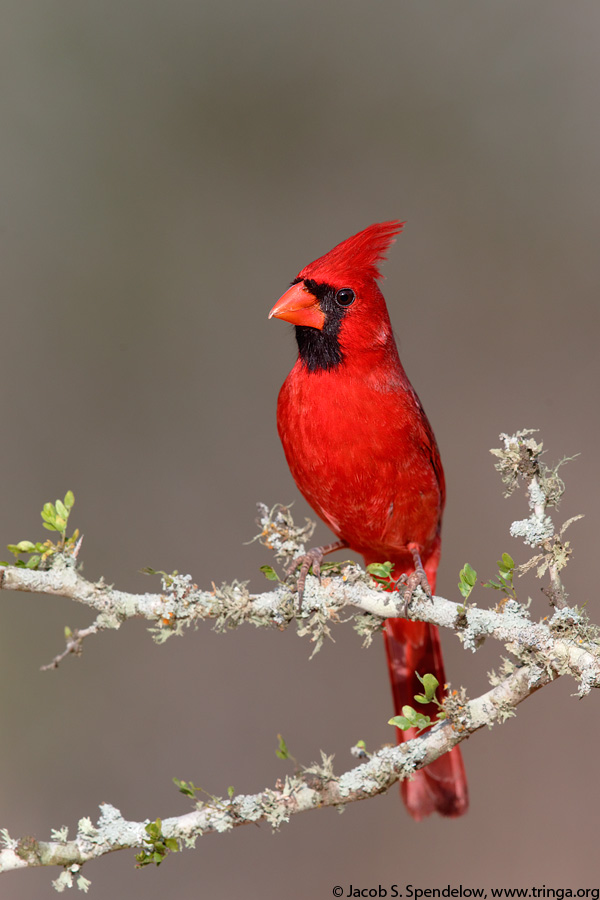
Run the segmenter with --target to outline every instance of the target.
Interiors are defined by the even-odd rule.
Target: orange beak
[[[296,325],[307,326],[322,330],[325,323],[325,316],[319,305],[319,301],[305,286],[301,281],[288,289],[271,310],[268,318],[276,317]]]

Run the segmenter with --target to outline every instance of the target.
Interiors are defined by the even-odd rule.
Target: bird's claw
[[[348,546],[345,541],[339,540],[326,545],[309,549],[305,554],[294,559],[286,571],[286,575],[291,575],[300,565],[300,572],[297,579],[298,603],[298,608],[301,609],[302,605],[306,578],[312,565],[313,574],[319,581],[321,574],[321,565],[323,558],[326,554],[340,550]]]
[[[415,564],[415,570],[409,575],[402,575],[398,581],[398,590],[400,590],[400,586],[404,587],[401,604],[401,616],[407,617],[409,606],[413,598],[414,593],[417,588],[421,587],[425,594],[428,600],[432,600],[432,591],[427,578],[425,571],[421,562],[420,555],[417,548],[409,545]]]
[[[291,576],[300,565],[300,570],[297,580],[297,588],[298,596],[297,600],[298,608],[301,608],[303,600],[305,584],[307,576],[311,568],[315,577],[320,580],[321,570],[321,564],[324,554],[322,547],[316,547],[309,550],[302,556],[295,558],[286,570],[286,575]]]

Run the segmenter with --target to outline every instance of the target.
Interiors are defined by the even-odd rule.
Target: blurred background
[[[240,578],[261,590],[268,551],[253,543],[256,501],[294,503],[297,517],[310,514],[290,477],[275,429],[276,394],[295,358],[293,328],[266,316],[299,268],[370,223],[398,217],[408,222],[386,262],[384,289],[405,365],[438,436],[449,486],[439,592],[456,599],[458,571],[467,560],[487,580],[503,550],[524,562],[528,550],[507,535],[510,522],[527,514],[523,494],[505,501],[490,453],[502,431],[539,427],[551,460],[580,453],[562,472],[568,487],[558,520],[584,512],[569,534],[575,553],[564,578],[572,599],[600,620],[593,584],[600,522],[598,476],[600,133],[598,105],[600,7],[593,0],[447,4],[324,0],[48,2],[5,0],[1,15],[1,117],[2,391],[0,543],[42,538],[40,506],[72,489],[86,575],[136,592],[160,587],[141,567],[190,572],[200,585]],[[156,647],[141,621],[86,641],[83,657],[67,659],[56,672],[39,672],[63,647],[63,626],[86,626],[94,616],[66,600],[5,593],[1,599],[0,826],[42,839],[110,801],[132,820],[179,814],[190,808],[170,779],[190,779],[213,794],[260,791],[290,769],[275,756],[278,732],[304,764],[334,752],[338,772],[354,765],[348,749],[360,738],[372,749],[394,738],[382,645],[364,650],[350,626],[339,627],[317,658],[295,634],[241,629],[218,636],[207,625]],[[576,701],[574,683],[563,678],[526,702],[514,719],[463,744],[471,791],[471,811],[462,820],[412,822],[395,792],[369,802],[297,816],[275,836],[266,825],[200,839],[196,850],[171,857],[160,869],[135,870],[132,851],[85,866],[95,898],[328,898],[334,886],[597,887],[599,696]],[[499,664],[501,648],[490,643],[474,656],[450,633],[443,635],[449,680],[474,696],[488,689],[486,672]],[[4,874],[2,897],[50,898],[57,869]],[[536,582],[519,583],[538,618],[549,610]],[[472,598],[484,606],[498,599],[480,587]]]

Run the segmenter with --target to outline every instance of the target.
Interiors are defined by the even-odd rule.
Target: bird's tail
[[[424,706],[414,702],[414,696],[423,692],[423,687],[416,676],[417,671],[421,676],[431,672],[443,687],[446,682],[438,630],[436,626],[426,623],[411,621],[401,618],[386,619],[384,634],[390,678],[396,714],[400,716],[403,705],[411,705],[434,720],[438,709],[434,704]],[[401,794],[408,811],[414,819],[419,820],[435,811],[445,816],[456,817],[465,813],[468,807],[468,789],[461,751],[458,746],[414,774],[413,779],[401,781]],[[397,730],[398,742],[412,738],[417,732],[416,728],[405,731]]]
[[[424,691],[416,675],[434,674],[443,692],[446,681],[438,628],[431,624],[399,618],[386,619],[384,635],[390,679],[396,715],[401,715],[402,707],[407,704],[435,720],[438,709],[434,704],[423,705],[415,702],[414,697]],[[401,781],[401,796],[413,819],[419,820],[434,812],[451,817],[461,816],[468,810],[468,786],[461,752],[458,746],[414,774],[413,779]],[[441,544],[438,536],[433,548],[423,564],[431,590],[435,591],[437,568],[439,563]],[[410,557],[404,556],[395,560],[394,579],[404,573],[409,575],[415,570]],[[396,729],[398,744],[417,735],[417,728],[404,731]],[[396,583],[392,580],[389,590],[396,590]],[[376,561],[365,557],[367,563]]]

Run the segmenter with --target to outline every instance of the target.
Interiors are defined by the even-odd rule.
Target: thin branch
[[[424,767],[483,727],[502,722],[511,715],[513,708],[554,678],[555,674],[533,665],[520,667],[485,694],[454,709],[452,716],[421,735],[395,747],[384,747],[363,763],[339,776],[333,775],[332,758],[323,755],[321,762],[257,794],[235,796],[226,800],[214,798],[207,804],[200,803],[193,812],[161,820],[163,838],[175,838],[181,846],[193,847],[198,836],[213,832],[226,832],[235,827],[266,821],[275,829],[298,813],[328,806],[339,807],[383,793],[396,783]],[[147,820],[143,822],[126,821],[113,806],[103,803],[97,825],[93,826],[89,818],[80,819],[76,839],[68,841],[65,829],[60,835],[61,839],[44,842],[26,838],[16,842],[4,831],[3,843],[5,848],[0,853],[0,873],[18,868],[56,865],[67,867],[67,875],[76,876],[84,863],[118,850],[148,846]]]
[[[66,628],[66,646],[63,652],[59,653],[50,663],[40,667],[42,671],[58,668],[59,664],[70,654],[78,656],[83,652],[83,642],[86,637],[97,633],[99,629],[96,625],[92,625],[85,629],[75,629],[72,631]]]
[[[157,637],[162,640],[201,620],[213,620],[222,631],[248,621],[255,625],[285,627],[294,620],[293,597],[289,586],[280,583],[271,591],[251,595],[241,582],[204,592],[192,583],[190,576],[175,576],[162,594],[136,594],[119,591],[102,582],[95,584],[88,581],[72,566],[60,564],[45,572],[11,567],[5,569],[1,588],[64,596],[100,611],[96,620],[80,637],[107,628],[118,628],[127,618],[142,617],[155,623]],[[600,650],[595,629],[587,625],[583,614],[575,608],[556,610],[552,618],[545,622],[532,623],[526,610],[515,601],[508,600],[497,610],[466,606],[438,596],[430,600],[417,590],[409,607],[408,618],[455,630],[467,649],[476,650],[487,637],[497,639],[524,661],[534,660],[558,674],[570,674],[578,680],[580,696],[600,685]],[[339,621],[341,611],[348,606],[381,619],[398,616],[401,611],[400,594],[386,592],[377,587],[357,565],[342,566],[342,574],[323,577],[321,582],[311,576],[307,578],[301,623],[308,622],[307,629],[317,641],[329,623]],[[81,642],[71,638],[66,650],[55,659],[56,664],[69,653],[80,651]],[[317,621],[311,626],[311,617]]]

